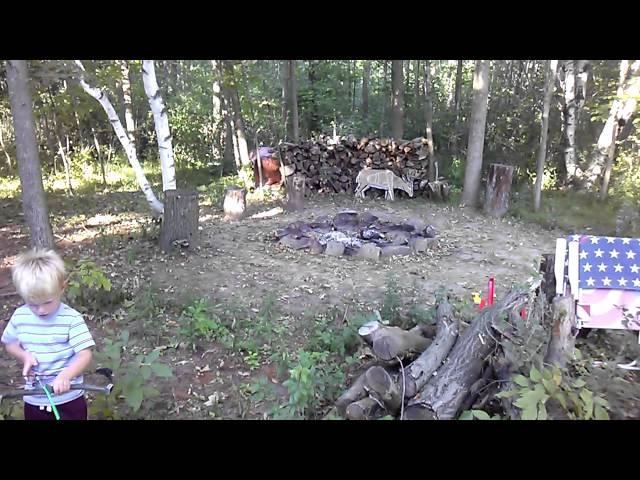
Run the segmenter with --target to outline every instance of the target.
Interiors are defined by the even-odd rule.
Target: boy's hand
[[[58,395],[62,394],[70,390],[70,379],[62,371],[55,379],[52,385],[55,394]]]
[[[23,375],[24,377],[28,376],[32,367],[38,365],[38,363],[35,357],[32,353],[31,353],[27,351],[24,352],[23,361]]]

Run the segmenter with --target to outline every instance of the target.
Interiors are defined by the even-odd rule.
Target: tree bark
[[[487,179],[485,201],[484,210],[487,215],[495,217],[501,217],[508,211],[509,205],[509,199],[514,170],[513,166],[497,164],[491,164],[488,174]]]
[[[198,193],[194,191],[180,190],[173,189],[165,192],[165,204],[164,215],[160,235],[160,245],[162,250],[166,252],[171,250],[175,246],[174,242],[178,243],[182,248],[187,247],[191,249],[197,246],[199,242],[199,235],[198,224],[199,214]]]
[[[431,60],[425,60],[424,73],[424,111],[426,131],[427,148],[429,156],[428,179],[430,181],[436,181],[435,162],[433,136],[433,104],[431,94],[430,61]]]
[[[545,69],[546,73],[541,128],[540,143],[537,158],[536,182],[534,188],[534,211],[539,211],[541,204],[541,196],[542,184],[546,159],[549,119],[550,105],[555,83],[555,77],[557,68],[558,60],[545,61]]]
[[[489,60],[477,60],[474,75],[473,87],[474,93],[470,122],[467,158],[465,173],[462,202],[467,205],[473,207],[477,206],[483,157],[484,140],[488,105],[489,81]]]
[[[413,362],[405,370],[405,398],[412,398],[419,391],[423,389],[427,382],[431,380],[434,372],[438,369],[449,353],[458,338],[459,330],[459,320],[455,318],[452,306],[445,300],[438,305],[436,313],[437,323],[437,330],[436,337],[428,348]]]
[[[6,60],[6,77],[15,135],[18,169],[21,183],[23,211],[31,234],[30,243],[31,247],[54,248],[54,242],[42,180],[42,174],[35,132],[35,126],[32,102],[32,95],[30,91],[28,67],[26,60]]]
[[[404,98],[403,61],[401,60],[392,60],[392,91],[393,93],[391,119],[392,137],[398,141],[402,139],[404,131]]]
[[[368,120],[369,110],[369,86],[371,70],[371,63],[369,60],[365,60],[363,70],[362,100],[362,111],[363,119],[365,122]]]
[[[122,76],[122,88],[124,100],[124,114],[126,131],[130,141],[137,152],[137,145],[135,131],[135,122],[133,112],[133,106],[129,64],[127,60],[120,60],[120,65]]]
[[[296,60],[289,60],[288,63],[289,75],[290,83],[289,81],[290,92],[289,96],[291,104],[292,133],[292,137],[295,144],[299,142],[299,126],[298,103],[297,87],[296,64]]]
[[[306,178],[302,175],[292,175],[286,179],[285,183],[286,187],[287,195],[286,209],[289,211],[296,211],[302,209],[304,206],[304,202]]]
[[[152,60],[143,60],[142,68],[144,87],[154,119],[155,130],[157,138],[162,174],[163,190],[165,192],[176,189],[176,185],[175,162],[166,104],[163,99],[156,79],[154,61]]]
[[[224,162],[222,152],[222,130],[221,125],[224,125],[222,115],[220,78],[218,64],[218,60],[211,60],[212,72],[212,153],[212,157],[214,160],[220,159],[222,166],[222,170],[224,173]]]
[[[139,185],[151,209],[158,214],[162,214],[164,209],[163,205],[156,197],[150,185],[138,160],[136,150],[130,142],[117,114],[106,94],[98,88],[92,87],[87,83],[84,77],[84,67],[79,60],[75,60],[75,64],[79,69],[79,80],[80,84],[85,91],[99,102],[105,111],[112,126],[124,150],[135,173]]]
[[[381,360],[386,361],[392,361],[397,357],[410,357],[417,353],[421,353],[430,345],[431,340],[424,337],[418,333],[407,331],[398,327],[388,326],[384,326],[376,322],[370,322],[359,329],[359,334],[365,341],[371,345],[373,353]]]
[[[249,156],[244,124],[235,75],[233,63],[224,59],[223,64],[225,72],[225,82],[227,86],[231,102],[231,108],[238,151],[240,160],[242,167],[251,167],[251,162]]]
[[[553,316],[551,334],[544,362],[550,364],[554,364],[562,368],[564,368],[573,351],[578,330],[576,327],[576,318],[574,302],[572,297],[556,296],[553,301],[552,306]]]
[[[383,59],[383,71],[381,91],[382,100],[381,101],[381,112],[380,121],[379,136],[383,138],[384,132],[384,125],[386,105],[387,100],[388,96],[387,89],[388,65],[387,61]]]

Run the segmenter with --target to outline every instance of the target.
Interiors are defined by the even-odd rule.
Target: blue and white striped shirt
[[[24,350],[28,351],[34,355],[38,364],[31,369],[36,374],[46,377],[44,383],[51,384],[57,375],[71,363],[77,352],[96,345],[80,313],[62,302],[60,306],[52,317],[43,319],[33,314],[29,307],[24,305],[16,309],[2,335],[0,340],[6,344],[19,342]],[[84,391],[80,390],[70,390],[64,394],[53,396],[53,402],[57,405],[69,402],[83,395]],[[49,405],[48,398],[44,395],[24,396],[24,402],[37,406]],[[71,380],[73,384],[82,383],[83,377],[81,375]]]

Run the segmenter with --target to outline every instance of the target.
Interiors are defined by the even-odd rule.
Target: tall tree
[[[397,140],[402,139],[404,132],[404,101],[403,60],[392,60],[392,90],[393,94],[391,120],[392,136]]]
[[[454,124],[453,133],[451,136],[450,147],[453,152],[457,154],[458,138],[458,133],[460,121],[460,112],[461,98],[462,86],[463,60],[458,60],[457,65],[454,92]]]
[[[371,63],[369,60],[365,60],[363,68],[362,98],[362,113],[363,119],[366,123],[369,113],[369,85],[371,73]]]
[[[17,161],[22,191],[22,202],[25,219],[31,233],[30,240],[31,247],[54,248],[54,242],[42,180],[42,174],[36,139],[34,117],[32,103],[32,97],[29,85],[29,74],[26,60],[7,60],[6,65],[6,75],[10,104],[13,120],[16,144]]]
[[[628,60],[621,60],[620,65],[620,73],[616,97],[611,107],[609,115],[600,135],[596,147],[594,163],[598,168],[604,164],[604,172],[602,178],[602,184],[600,192],[600,199],[604,200],[607,195],[612,167],[615,159],[616,143],[623,127],[629,122],[637,107],[637,103],[640,96],[640,60],[636,60],[630,65]]]
[[[537,158],[536,180],[534,188],[534,211],[539,211],[541,204],[541,196],[542,184],[544,173],[544,169],[546,158],[550,105],[554,87],[558,60],[550,60],[545,63],[545,68],[546,72],[541,127],[540,143]]]
[[[467,151],[467,159],[465,172],[462,202],[467,205],[473,207],[477,206],[480,185],[483,156],[485,130],[488,105],[489,81],[489,60],[477,60],[474,74],[473,85],[473,99],[470,120],[469,135]]]
[[[426,136],[429,160],[428,180],[437,180],[435,170],[435,162],[433,136],[433,105],[431,91],[431,83],[430,60],[424,60],[424,111],[426,131]]]
[[[292,135],[294,143],[298,143],[299,139],[299,126],[298,103],[296,64],[296,60],[288,60],[289,78],[289,97],[291,105]]]
[[[239,97],[233,62],[228,60],[223,60],[223,66],[225,74],[224,81],[226,87],[229,95],[233,122],[234,134],[237,144],[238,157],[243,168],[251,165],[248,149],[244,124]],[[245,182],[250,181],[246,177]]]
[[[137,145],[135,131],[135,122],[133,114],[133,99],[131,86],[129,61],[120,59],[119,64],[122,76],[121,82],[124,102],[124,113],[125,125],[128,137],[134,148],[137,149]]]
[[[164,206],[155,195],[138,160],[136,150],[129,140],[120,120],[107,95],[100,89],[89,85],[85,78],[85,69],[83,65],[79,60],[75,60],[75,64],[79,70],[78,72],[79,82],[84,91],[98,101],[104,109],[111,124],[122,146],[133,169],[140,187],[152,211],[159,214],[163,214]]]
[[[388,96],[387,88],[388,68],[388,62],[385,60],[383,60],[383,70],[381,90],[382,99],[381,104],[381,109],[380,122],[379,135],[381,138],[384,134],[384,128],[386,111],[386,104]]]
[[[221,96],[222,96],[220,84],[220,73],[217,60],[211,60],[212,74],[212,116],[211,120],[212,130],[212,157],[215,159],[220,159],[222,151],[222,138],[221,134],[223,129],[221,128],[223,124],[221,102],[222,101]]]
[[[172,145],[172,137],[170,131],[169,122],[166,105],[163,99],[156,79],[154,61],[152,60],[143,60],[142,70],[144,87],[153,116],[159,152],[162,173],[163,191],[176,190],[175,160]]]

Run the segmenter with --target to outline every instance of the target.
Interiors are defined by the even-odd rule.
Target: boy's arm
[[[6,351],[11,355],[16,358],[23,363],[23,376],[26,376],[29,372],[32,366],[37,365],[38,363],[34,355],[27,351],[22,348],[19,342],[14,342],[12,343],[7,343],[5,346]]]
[[[70,390],[70,381],[84,372],[90,364],[92,359],[92,352],[90,348],[87,348],[76,353],[76,354],[73,360],[65,369],[60,372],[52,384],[53,389],[55,394],[60,394]]]

